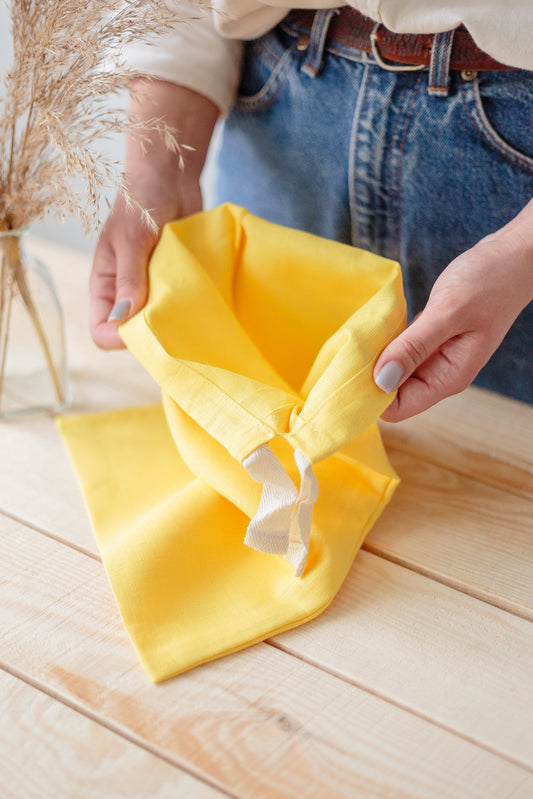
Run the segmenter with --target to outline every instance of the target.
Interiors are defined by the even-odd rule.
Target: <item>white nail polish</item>
[[[375,379],[376,385],[387,394],[392,393],[397,387],[403,375],[403,369],[401,365],[394,361],[389,361],[382,368]]]
[[[131,299],[121,299],[116,302],[113,307],[109,315],[107,320],[108,322],[115,321],[121,321],[125,319],[131,311],[132,303]]]

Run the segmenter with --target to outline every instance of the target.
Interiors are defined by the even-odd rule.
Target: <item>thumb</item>
[[[134,241],[127,241],[117,244],[102,240],[96,248],[91,279],[91,303],[90,324],[93,338],[98,345],[106,350],[124,347],[118,332],[118,326],[142,308],[146,301],[148,289],[148,267],[149,251]]]
[[[374,380],[377,386],[389,395],[398,388],[446,341],[453,335],[449,323],[438,314],[433,313],[426,308],[404,331],[386,347],[377,360],[374,370]]]

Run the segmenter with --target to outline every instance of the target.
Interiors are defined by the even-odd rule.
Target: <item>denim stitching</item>
[[[286,77],[292,64],[294,51],[288,48],[279,59],[265,83],[259,91],[253,95],[249,96],[238,96],[236,103],[236,107],[242,111],[257,111],[271,103],[282,89]]]
[[[315,78],[319,76],[324,66],[324,56],[326,39],[332,17],[336,14],[334,9],[323,9],[316,12],[311,33],[310,43],[301,70],[311,78]]]
[[[492,126],[485,113],[477,82],[471,87],[472,97],[469,96],[469,91],[465,84],[461,87],[463,102],[467,115],[478,134],[486,141],[504,158],[514,165],[528,172],[533,173],[533,158],[529,157],[507,143],[496,131]]]
[[[358,95],[353,117],[352,129],[350,137],[348,175],[349,185],[349,198],[352,245],[357,246],[360,239],[360,228],[358,216],[356,187],[357,183],[357,147],[356,147],[362,110],[366,99],[369,70],[368,65],[365,65],[363,74],[360,81]]]
[[[265,35],[258,41],[265,56],[270,57],[270,63],[267,64],[270,68],[274,69],[278,63],[288,50],[293,50],[294,48],[293,44],[287,45],[281,41],[275,36],[275,32],[272,31]]]
[[[450,31],[443,33],[435,34],[433,41],[430,66],[429,71],[429,84],[427,90],[431,95],[443,96],[447,96],[449,87],[450,64],[451,54],[454,36],[454,31]]]
[[[423,75],[419,74],[416,82],[411,91],[411,99],[405,116],[405,120],[399,147],[400,157],[398,162],[397,183],[397,189],[399,198],[398,205],[398,246],[400,243],[401,221],[403,217],[403,204],[402,177],[403,162],[406,144],[407,134],[411,119],[413,115],[414,104],[420,89]]]

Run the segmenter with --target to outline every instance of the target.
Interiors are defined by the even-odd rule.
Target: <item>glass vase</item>
[[[40,411],[57,411],[66,407],[70,400],[70,387],[68,375],[63,315],[51,274],[47,266],[38,259],[27,254],[24,245],[26,230],[0,231],[0,418]]]

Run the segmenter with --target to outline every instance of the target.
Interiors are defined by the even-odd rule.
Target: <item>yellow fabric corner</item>
[[[368,530],[387,503],[398,481],[383,449],[376,421],[390,400],[373,384],[372,369],[378,354],[406,323],[399,265],[360,250],[268,223],[235,206],[225,206],[167,225],[150,263],[150,294],[146,308],[120,328],[126,345],[162,387],[162,405],[60,419],[59,424],[83,488],[102,558],[126,626],[143,666],[156,682],[295,626],[319,614],[335,596]],[[243,544],[247,527],[261,500],[261,488],[241,464],[251,453],[267,443],[296,483],[293,449],[299,449],[313,465],[320,492],[313,510],[309,555],[301,578],[281,556],[258,552]]]

